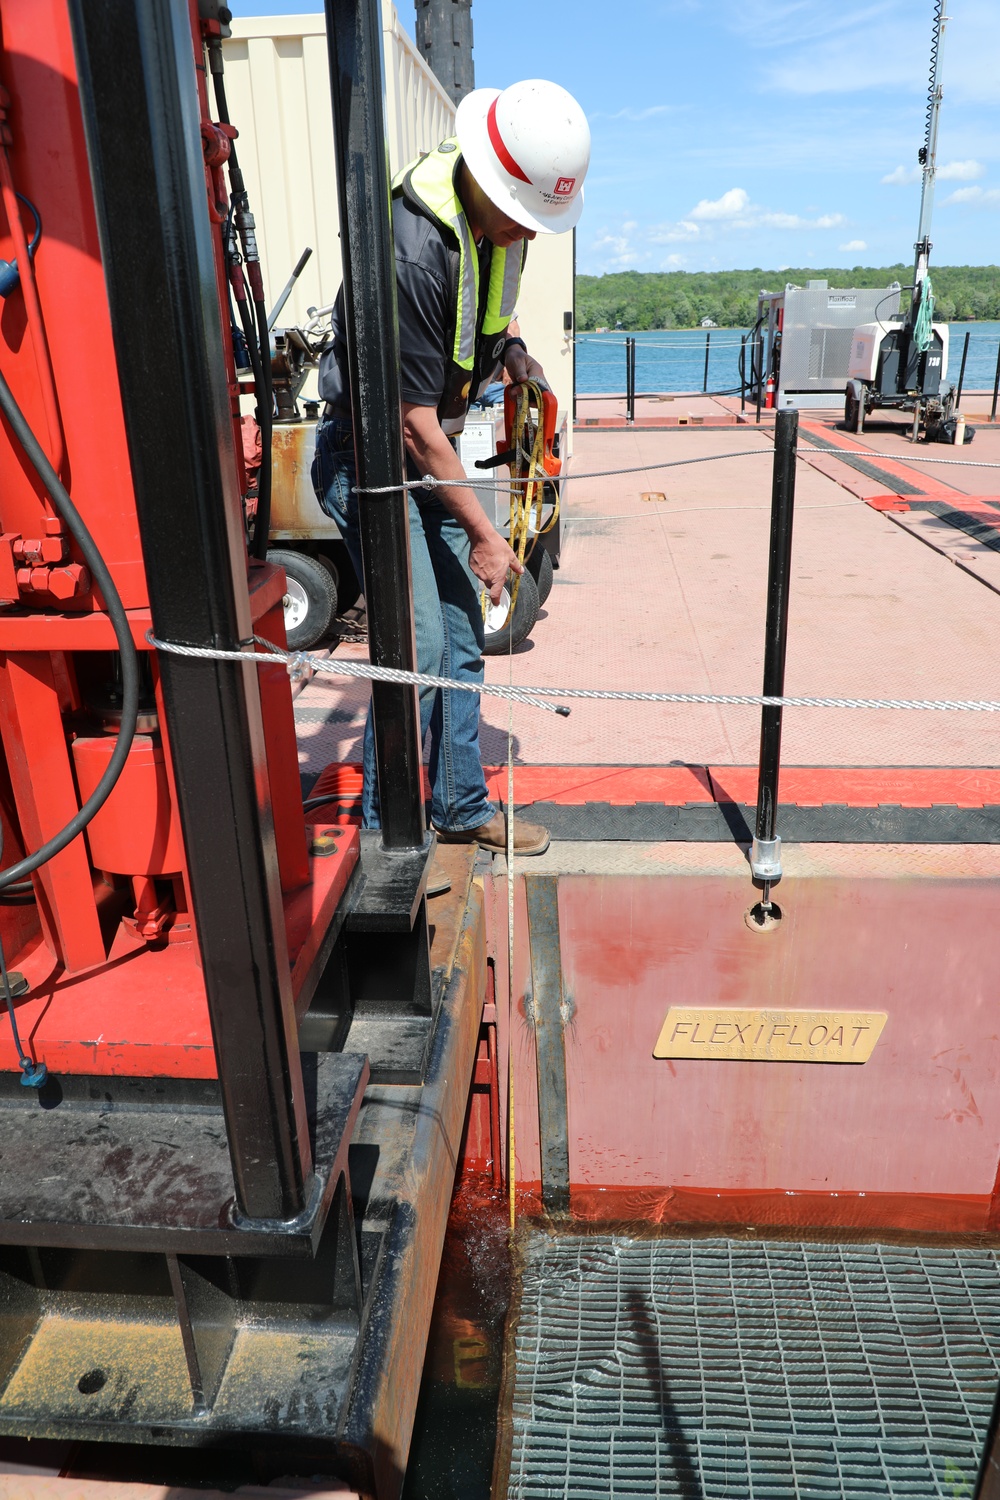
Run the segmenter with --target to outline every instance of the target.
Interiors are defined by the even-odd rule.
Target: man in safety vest
[[[513,382],[544,377],[520,338],[509,338],[527,244],[538,233],[566,232],[578,222],[583,206],[582,184],[589,163],[590,133],[583,111],[571,95],[553,83],[531,79],[503,90],[479,89],[464,97],[457,110],[456,135],[403,170],[392,187],[399,324],[402,413],[408,479],[430,474],[447,484],[408,492],[418,671],[476,683],[483,682],[482,588],[497,605],[509,571],[524,571],[514,553],[486,516],[450,440],[463,426],[470,402],[506,369]],[[442,842],[467,842],[502,852],[506,844],[505,822],[488,797],[479,753],[479,694],[430,688],[420,690],[422,731],[430,731],[431,820]],[[360,578],[361,569],[347,355],[341,299],[334,313],[334,342],[320,364],[320,393],[326,404],[318,432],[312,477],[321,505],[339,524]],[[371,714],[365,731],[363,818],[366,827],[380,826]],[[513,831],[516,854],[542,853],[549,843],[546,829],[517,820]]]

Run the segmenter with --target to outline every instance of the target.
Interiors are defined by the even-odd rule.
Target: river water
[[[741,336],[746,330],[721,328],[713,330],[655,330],[636,333],[636,392],[690,392],[704,389],[706,336],[709,332],[708,391],[739,390],[738,364]],[[577,340],[576,379],[578,394],[625,391],[625,340],[628,330],[604,334],[582,333]],[[949,378],[957,381],[965,334],[969,334],[969,351],[964,382],[964,390],[992,390],[1000,341],[1000,321],[951,324]]]

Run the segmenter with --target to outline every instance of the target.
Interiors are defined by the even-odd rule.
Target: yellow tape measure
[[[552,514],[543,522],[546,472],[545,461],[544,398],[542,389],[536,381],[528,380],[515,386],[507,394],[514,399],[514,418],[508,441],[513,455],[510,461],[510,520],[509,543],[522,567],[531,555],[539,537],[554,528],[559,514],[559,492],[556,488]],[[509,606],[503,622],[492,625],[497,632],[508,627],[516,607],[520,576],[514,572],[509,587]],[[488,592],[483,590],[480,595],[484,622],[488,620],[491,603]]]

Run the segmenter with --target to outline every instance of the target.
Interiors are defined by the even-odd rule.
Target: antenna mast
[[[934,195],[938,126],[942,95],[939,73],[942,48],[947,17],[943,14],[945,0],[934,0],[934,12],[929,83],[924,144],[917,155],[923,171],[920,214],[916,250],[912,312],[914,318],[921,299],[921,287],[928,274],[929,253],[932,247],[929,237]]]

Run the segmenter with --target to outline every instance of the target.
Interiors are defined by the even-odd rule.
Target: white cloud
[[[692,241],[699,238],[701,234],[700,226],[696,223],[687,220],[674,224],[653,225],[649,231],[649,238],[653,244],[658,244]]]
[[[732,188],[715,200],[701,199],[685,218],[677,223],[657,226],[652,233],[655,242],[660,243],[694,239],[703,236],[711,237],[713,228],[749,230],[762,228],[784,230],[829,229],[841,226],[846,222],[842,214],[822,214],[815,218],[805,218],[797,214],[771,210],[752,203],[746,189]]]
[[[588,117],[591,121],[604,120],[623,120],[633,123],[639,123],[652,118],[671,113],[676,113],[679,107],[662,104],[638,108],[630,105],[612,113],[601,111],[595,112]]]
[[[796,0],[782,7],[771,0],[716,0],[727,17],[729,30],[749,34],[749,44],[768,53],[763,70],[766,81],[782,92],[794,95],[840,94],[893,89],[897,94],[918,96],[926,91],[931,6],[915,6],[912,0],[866,0],[860,4],[845,0],[835,6],[827,0]],[[945,111],[954,101],[996,101],[1000,94],[1000,73],[995,65],[1000,43],[1000,9],[994,0],[963,0],[950,21],[944,59]]]
[[[846,252],[865,251],[868,247],[866,241],[859,239],[855,239],[842,244],[839,249]]]
[[[973,159],[951,161],[937,168],[936,177],[943,181],[972,181],[985,175],[986,169],[981,163]],[[901,165],[880,179],[883,184],[900,185],[909,185],[919,181],[922,175],[921,166],[907,168]]]
[[[593,243],[592,250],[600,259],[605,269],[631,269],[637,267],[640,263],[649,259],[649,252],[634,243],[633,237],[635,232],[639,227],[636,220],[626,220],[618,233],[603,229]]]
[[[938,168],[935,176],[940,180],[972,181],[985,175],[986,169],[982,164],[972,158],[968,160],[950,162]]]
[[[920,180],[923,171],[919,166],[910,168],[900,165],[891,172],[881,177],[881,183],[895,185],[910,185]]]
[[[956,190],[943,200],[945,204],[972,204],[979,207],[995,207],[1000,206],[1000,189],[985,190],[977,185]]]
[[[739,217],[749,206],[749,196],[744,189],[735,188],[727,191],[717,200],[702,199],[690,213],[689,217],[693,220],[729,220]]]
[[[676,253],[667,256],[663,264],[665,269],[676,269],[684,265],[687,258]]]

